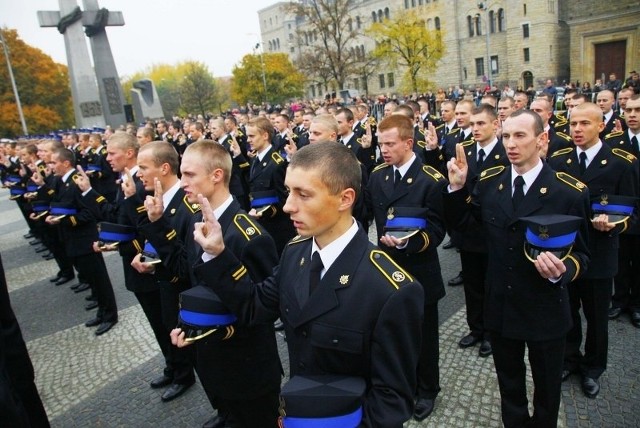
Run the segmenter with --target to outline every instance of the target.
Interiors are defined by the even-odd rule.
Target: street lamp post
[[[21,122],[23,133],[24,135],[28,135],[28,132],[22,108],[17,87],[15,81],[10,61],[9,50],[8,46],[4,38],[2,30],[0,30],[0,43],[2,43],[5,56],[7,64],[9,75],[13,90],[16,101],[18,111]]]
[[[485,25],[485,30],[486,36],[485,40],[486,48],[487,72],[487,82],[489,87],[492,87],[491,80],[492,82],[492,72],[490,52],[490,28],[488,18],[488,6],[486,2],[481,1],[477,3],[478,8],[482,11],[484,11]]]

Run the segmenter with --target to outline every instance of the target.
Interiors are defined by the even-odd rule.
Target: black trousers
[[[500,333],[491,331],[493,357],[500,390],[502,418],[505,428],[520,428],[524,426],[540,428],[556,427],[561,395],[561,380],[565,342],[565,336],[558,339],[543,341],[528,341],[505,338]],[[526,384],[525,347],[528,348],[529,361],[531,368],[534,385],[534,391],[533,402],[534,412],[533,416],[529,416]]]
[[[485,337],[484,320],[484,304],[485,284],[488,262],[488,257],[486,253],[473,252],[461,250],[460,254],[462,270],[464,281],[464,289],[465,297],[467,322],[471,333],[476,337],[489,339]]]
[[[435,304],[425,304],[424,317],[422,329],[422,343],[417,370],[417,397],[435,399],[441,389],[439,383],[439,336],[438,313],[438,305],[436,300]]]
[[[640,235],[632,235],[622,234],[619,238],[618,272],[614,279],[614,294],[612,300],[612,307],[633,310],[640,310]]]
[[[139,292],[133,292],[136,297],[150,325],[158,344],[165,359],[164,375],[173,378],[173,372],[169,358],[169,350],[171,343],[169,334],[163,324],[161,302],[159,289],[155,291]]]
[[[279,389],[253,399],[241,400],[217,399],[218,410],[219,414],[227,414],[229,427],[237,428],[273,428],[278,427],[279,405]]]
[[[82,278],[86,278],[91,287],[94,294],[97,299],[98,305],[97,317],[103,322],[117,322],[118,318],[117,307],[115,297],[106,266],[103,257],[101,253],[91,253],[73,257],[73,263]]]
[[[606,370],[608,350],[608,309],[610,305],[612,278],[606,279],[579,279],[573,282],[569,286],[570,303],[573,326],[567,335],[565,354],[565,363],[564,368],[573,372],[579,371],[582,375],[597,379]],[[581,307],[587,323],[585,346],[585,352],[583,356],[580,351],[583,336],[580,312]]]

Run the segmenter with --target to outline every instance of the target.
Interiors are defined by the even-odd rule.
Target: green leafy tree
[[[218,105],[217,97],[218,93],[215,79],[209,71],[207,66],[200,62],[189,62],[186,72],[180,84],[180,94],[183,107],[189,112],[205,115],[210,111],[213,111]]]
[[[20,39],[16,30],[6,29],[0,29],[9,50],[10,60],[27,127],[30,134],[43,134],[55,129],[68,128],[74,124],[74,115],[67,69],[65,65],[55,63],[51,58],[40,50],[29,45]],[[0,46],[0,135],[14,137],[23,133],[4,53]]]
[[[373,53],[374,57],[387,61],[391,68],[405,68],[401,86],[406,91],[417,92],[428,85],[428,75],[436,69],[437,62],[442,58],[444,51],[441,30],[427,30],[424,17],[414,11],[402,11],[395,14],[393,19],[388,19],[373,24],[367,29],[367,33],[376,41],[376,47]]]
[[[302,96],[304,91],[305,76],[294,67],[286,54],[278,53],[266,53],[261,56],[264,63],[264,81],[263,77],[263,68],[260,55],[250,54],[244,56],[240,64],[234,67],[232,71],[233,79],[231,89],[231,95],[234,101],[243,104],[248,102],[257,103],[264,101],[275,103],[283,103],[289,99]],[[266,80],[266,94],[264,85]]]

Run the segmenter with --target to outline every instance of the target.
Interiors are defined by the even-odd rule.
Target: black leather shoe
[[[75,293],[79,293],[85,291],[90,288],[90,285],[86,283],[81,283],[74,291]]]
[[[97,297],[92,294],[91,294],[85,297],[86,302],[87,301],[97,301]]]
[[[98,302],[96,301],[92,301],[85,305],[85,310],[89,311],[90,310],[94,309],[98,307]]]
[[[469,334],[465,336],[459,341],[459,347],[462,348],[468,348],[473,346],[482,340],[478,337],[471,334]]]
[[[53,254],[49,252],[50,253],[43,254],[42,256],[44,260],[51,260],[55,258]]]
[[[69,277],[63,276],[64,277],[60,277],[54,284],[57,286],[64,284],[74,279],[73,277]]]
[[[592,378],[584,376],[582,380],[582,389],[585,396],[592,399],[596,397],[600,391],[600,387],[598,383],[597,379]]]
[[[622,308],[617,307],[613,307],[608,310],[608,316],[609,320],[613,320],[618,318],[621,314],[622,312]]]
[[[85,326],[88,327],[94,327],[99,325],[103,322],[102,321],[100,318],[96,317],[95,318],[88,320],[90,321],[85,322]]]
[[[479,350],[479,356],[484,358],[489,357],[492,353],[492,347],[490,341],[486,340],[482,340]]]
[[[194,382],[188,384],[178,384],[174,383],[169,386],[166,391],[162,394],[161,399],[164,402],[168,402],[173,400],[181,395],[185,392],[192,386]]]
[[[107,322],[104,322],[99,325],[95,332],[95,335],[99,336],[105,333],[111,329],[117,322],[118,321],[111,321]]]
[[[61,277],[61,275],[59,274],[54,277],[53,277],[48,280],[53,283],[57,282]]]
[[[457,286],[462,285],[464,281],[463,280],[462,273],[460,273],[457,277],[450,279],[447,284],[449,285],[447,286]]]
[[[222,415],[218,414],[206,421],[202,426],[202,428],[224,428],[228,427],[227,422],[227,417],[226,417]]]
[[[40,247],[37,247],[35,250],[36,253],[42,253],[48,251],[48,248],[44,246]]]
[[[568,369],[563,369],[562,374],[562,382],[566,381],[573,373],[574,372]]]
[[[444,244],[443,244],[442,248],[445,249],[449,249],[454,248],[455,245],[454,244],[451,239],[449,241]]]
[[[434,404],[435,400],[426,398],[419,398],[416,403],[413,416],[417,421],[421,421],[427,418],[432,412],[434,408]]]
[[[34,240],[27,242],[32,246],[37,245],[42,243],[42,241],[38,239],[34,239]]]
[[[281,320],[278,319],[274,324],[274,327],[275,331],[283,331],[284,329],[284,325]]]
[[[35,237],[32,232],[30,232],[24,235],[22,236],[26,239],[30,239]]]
[[[159,377],[155,379],[150,382],[150,387],[154,389],[156,389],[164,387],[169,385],[173,382],[173,378],[167,376],[163,374]]]
[[[640,328],[640,311],[636,311],[638,310],[631,312],[631,322],[634,327],[639,328]]]

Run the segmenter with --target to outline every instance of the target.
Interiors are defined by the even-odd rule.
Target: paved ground
[[[144,316],[133,295],[124,288],[119,257],[115,254],[105,257],[120,309],[120,322],[107,334],[97,338],[83,323],[93,316],[84,310],[86,293],[74,294],[67,285],[56,287],[47,280],[57,272],[54,261],[43,261],[22,237],[28,230],[14,202],[8,200],[8,192],[0,189],[0,246],[13,306],[21,325],[36,372],[36,381],[53,427],[197,427],[212,414],[201,385],[197,384],[182,397],[170,403],[160,402],[161,391],[149,389],[148,381],[160,373],[162,360]],[[491,359],[477,357],[477,348],[460,350],[456,342],[466,331],[463,291],[461,287],[447,287],[447,296],[440,302],[441,376],[442,391],[437,400],[435,412],[423,423],[411,421],[405,427],[500,427],[499,393]],[[634,328],[626,315],[610,323],[610,345],[609,368],[601,379],[602,392],[595,400],[586,399],[581,392],[578,377],[574,376],[563,385],[559,427],[640,427],[640,330]],[[457,275],[460,260],[454,250],[440,250],[441,264],[445,280]],[[285,342],[279,337],[280,349],[284,365],[288,368]]]

